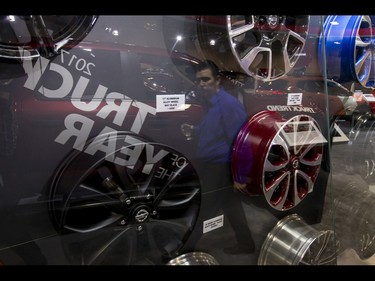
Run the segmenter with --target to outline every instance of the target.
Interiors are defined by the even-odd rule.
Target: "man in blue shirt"
[[[205,110],[205,114],[199,124],[195,126],[186,124],[183,124],[182,131],[197,139],[197,157],[201,162],[204,173],[201,178],[203,193],[207,194],[210,193],[214,194],[209,206],[214,214],[221,208],[229,222],[234,230],[237,243],[230,247],[224,248],[224,252],[228,254],[242,254],[255,252],[255,245],[251,233],[248,227],[247,221],[241,201],[241,194],[235,188],[245,183],[234,183],[232,179],[230,163],[233,143],[238,133],[242,126],[247,120],[247,114],[242,104],[238,99],[226,92],[220,84],[221,80],[218,69],[214,63],[210,61],[204,61],[198,65],[196,73],[196,83],[198,87],[197,95],[201,98]]]

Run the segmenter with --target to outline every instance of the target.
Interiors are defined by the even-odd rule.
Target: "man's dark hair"
[[[208,68],[209,69],[210,69],[214,77],[216,77],[220,72],[217,66],[213,61],[209,60],[204,60],[197,65],[195,69],[197,73],[198,72]]]

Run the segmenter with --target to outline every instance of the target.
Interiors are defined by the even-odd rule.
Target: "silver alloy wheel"
[[[337,264],[337,247],[334,232],[330,230],[317,230],[303,221],[303,219],[296,214],[291,214],[280,220],[273,229],[269,232],[265,241],[263,242],[260,254],[258,260],[258,265],[333,265]]]
[[[375,184],[375,149],[374,145],[375,139],[375,120],[370,113],[366,113],[357,118],[354,125],[349,133],[348,152],[346,155],[346,168],[349,172],[361,175],[364,180],[369,184]]]
[[[251,76],[258,80],[267,81],[275,80],[287,74],[294,67],[301,56],[305,56],[304,49],[310,26],[310,16],[306,15],[198,15],[194,16],[186,16],[182,22],[180,17],[164,17],[163,32],[166,47],[171,54],[175,51],[186,52],[202,60],[212,60],[222,72],[229,73],[234,76],[246,74]]]
[[[336,171],[333,178],[332,191],[326,193],[325,207],[326,211],[323,214],[321,222],[322,227],[334,230],[337,238],[340,243],[340,252],[350,248],[354,249],[361,259],[365,259],[369,258],[375,254],[375,214],[373,204],[375,201],[375,193],[368,189],[368,185],[359,175],[345,174]],[[332,226],[332,218],[334,218],[334,226]]]
[[[219,265],[219,264],[216,259],[212,256],[206,253],[202,252],[190,252],[181,255],[169,261],[166,265]]]
[[[282,15],[233,16],[227,15],[227,26],[229,37],[231,50],[243,71],[259,80],[268,81],[276,80],[289,72],[296,63],[305,45],[309,20],[308,16],[298,16],[294,18],[290,16]]]

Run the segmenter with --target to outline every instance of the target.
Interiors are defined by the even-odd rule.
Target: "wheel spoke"
[[[159,193],[156,197],[153,203],[156,207],[157,206],[169,189],[174,180],[178,179],[177,178],[180,174],[188,165],[188,163],[186,162],[175,172],[161,188],[160,192]]]
[[[321,164],[323,155],[322,156],[321,148],[321,144],[311,144],[306,147],[305,148],[300,155],[299,159],[300,163],[310,167],[313,166],[318,166]]]
[[[286,172],[274,178],[271,182],[271,184],[266,186],[265,189],[265,196],[266,200],[272,204],[274,208],[278,210],[282,210],[284,207],[287,197],[290,185],[291,176],[290,172]]]
[[[102,220],[85,228],[81,228],[68,225],[64,225],[64,227],[65,229],[80,233],[85,233],[95,231],[113,224],[121,218],[123,216],[113,213],[110,214],[112,215],[108,218]]]
[[[128,231],[132,230],[132,227],[129,227],[122,230],[117,234],[113,237],[111,237],[106,242],[101,244],[99,249],[92,254],[85,264],[89,265],[96,264],[101,264],[97,261],[101,259],[102,259],[106,252],[110,252],[112,248],[122,247],[121,245],[121,241],[120,241],[123,237]],[[137,239],[132,239],[131,248],[129,249],[124,249],[125,251],[123,252],[132,252],[136,250],[134,250],[137,246]],[[126,242],[125,245],[127,245]],[[132,254],[129,255],[132,256]]]
[[[233,38],[243,34],[249,31],[254,29],[254,23],[252,22],[253,23],[246,24],[242,26],[234,28],[234,29],[229,30],[229,35],[232,40]]]

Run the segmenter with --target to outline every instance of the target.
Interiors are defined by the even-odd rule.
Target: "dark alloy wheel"
[[[93,15],[24,15],[20,16],[8,15],[0,16],[0,58],[33,58],[41,56],[46,57],[57,55],[61,49],[69,49],[85,37],[90,31],[94,25],[98,17]]]
[[[83,152],[78,151],[69,156],[61,166],[53,180],[50,196],[50,212],[54,225],[61,235],[62,244],[68,258],[72,264],[164,264],[168,260],[177,256],[193,229],[199,212],[201,199],[201,189],[199,179],[191,162],[183,155],[166,145],[150,142],[130,132],[122,132],[116,136],[104,135],[94,139]],[[94,154],[84,153],[93,149],[103,148],[121,143],[114,153],[105,157]]]

